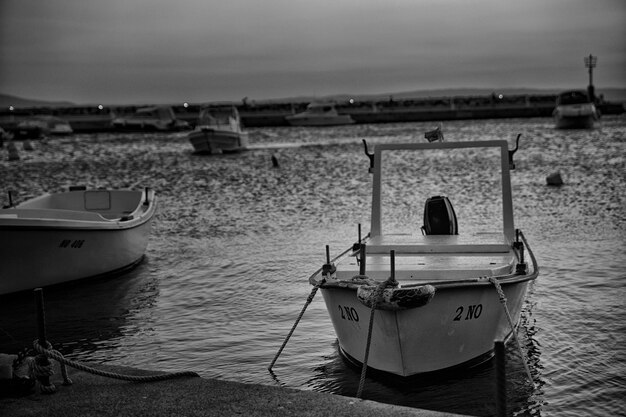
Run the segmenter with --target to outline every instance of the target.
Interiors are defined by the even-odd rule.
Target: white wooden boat
[[[8,207],[0,210],[0,295],[81,279],[120,273],[137,265],[142,259],[147,246],[152,220],[156,207],[155,192],[148,189],[143,191],[121,190],[86,190],[80,186],[80,189],[59,193],[43,195],[13,206],[12,201]]]
[[[557,98],[556,106],[553,112],[553,116],[557,129],[586,129],[593,128],[595,122],[599,119],[599,115],[598,111],[586,92],[581,90],[563,91]]]
[[[339,114],[336,109],[334,104],[330,103],[309,103],[305,111],[284,117],[291,126],[331,126],[353,124],[355,122],[350,115],[344,114]]]
[[[538,276],[538,267],[522,233],[514,229],[512,196],[509,172],[513,151],[508,151],[507,141],[478,141],[474,142],[444,142],[376,145],[374,153],[370,155],[373,175],[373,191],[370,233],[362,239],[359,232],[358,243],[331,262],[327,252],[327,263],[310,278],[310,284],[319,287],[338,338],[340,353],[351,362],[362,366],[365,361],[369,370],[405,377],[474,366],[492,358],[494,341],[508,339],[512,334],[512,324],[517,326],[529,282]],[[496,229],[488,231],[476,226],[464,227],[464,218],[457,215],[448,198],[440,196],[416,198],[421,178],[415,180],[416,189],[406,187],[406,174],[383,180],[383,173],[393,171],[393,167],[412,158],[416,164],[433,155],[444,160],[464,152],[489,156],[490,167],[499,171],[489,187],[499,201],[495,210],[497,221],[486,220],[485,224]],[[416,225],[395,226],[388,231],[383,229],[383,208],[399,204],[398,194],[402,192],[408,194],[408,202],[426,201],[422,233]],[[474,198],[474,203],[466,203],[457,213],[469,213],[484,206],[486,197],[482,194],[473,196],[462,195],[462,200]],[[524,249],[533,261],[529,266],[524,258]],[[503,303],[497,289],[502,289],[507,301]],[[481,164],[475,168],[484,173],[486,168]],[[368,324],[373,314],[371,333]],[[476,218],[482,221],[483,211]]]
[[[176,118],[175,114],[171,107],[167,106],[152,106],[137,109],[133,114],[115,117],[111,121],[112,127],[118,130],[133,131],[179,131],[189,129],[189,125],[186,121]]]
[[[188,138],[195,151],[199,153],[215,154],[224,153],[239,152],[247,149],[248,145],[248,134],[243,129],[240,116],[238,110],[233,106],[222,107],[208,106],[201,109],[196,128],[188,134]]]

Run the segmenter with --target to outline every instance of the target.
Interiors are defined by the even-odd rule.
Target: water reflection
[[[120,345],[119,341],[139,327],[145,327],[144,322],[159,295],[158,282],[145,273],[151,260],[144,258],[144,262],[132,271],[122,276],[94,280],[89,282],[83,281],[45,288],[43,292],[45,313],[46,336],[55,349],[62,351],[68,357],[96,360],[107,355],[106,350],[117,350]],[[37,330],[38,326],[34,293],[26,291],[13,295],[3,296],[0,300],[0,344],[3,352],[15,353],[24,348],[32,347],[33,340],[38,338]]]
[[[430,409],[442,412],[465,414],[470,410],[474,416],[492,416],[496,413],[495,402],[496,387],[495,382],[495,369],[493,363],[489,362],[471,370],[456,374],[442,374],[403,380],[398,378],[366,377],[362,398],[380,402],[418,408]],[[314,369],[314,375],[307,383],[313,390],[347,396],[355,396],[358,390],[361,370],[354,367],[346,362],[338,352],[323,358],[324,363]],[[530,411],[528,404],[532,402],[534,390],[528,382],[521,362],[515,359],[518,350],[509,344],[506,353],[508,363],[506,364],[508,401],[513,404],[512,411],[516,408],[515,404],[524,404],[523,411]],[[338,349],[338,342],[333,343],[334,349]],[[538,408],[537,404],[532,408]]]

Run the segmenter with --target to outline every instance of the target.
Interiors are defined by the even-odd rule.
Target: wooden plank
[[[499,275],[510,273],[515,258],[512,253],[502,254],[438,254],[427,254],[395,255],[395,270],[398,280],[442,280],[472,278]],[[387,279],[390,273],[390,255],[369,255],[366,260],[366,275],[374,279]],[[337,278],[342,279],[348,279],[360,272],[355,258],[349,258],[337,265]]]
[[[511,251],[511,247],[504,236],[498,233],[483,233],[485,234],[465,235],[428,235],[428,236],[413,234],[409,235],[385,235],[373,237],[367,245],[366,252],[369,254],[377,254],[388,253],[392,250],[395,250],[397,254],[432,253],[506,253]]]

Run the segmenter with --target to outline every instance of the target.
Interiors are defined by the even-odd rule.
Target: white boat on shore
[[[43,195],[15,205],[10,201],[9,206],[0,210],[0,295],[82,279],[121,273],[137,265],[143,258],[147,245],[156,204],[154,191],[147,189],[143,191],[121,190],[86,190],[81,186],[66,192]]]
[[[337,112],[334,104],[330,103],[315,103],[315,102],[308,105],[305,111],[292,115],[286,116],[285,119],[291,126],[332,126],[352,124],[355,123],[354,119],[349,115],[344,114],[342,115]]]
[[[553,115],[557,129],[588,129],[593,128],[594,124],[599,118],[599,113],[586,91],[578,90],[564,91],[558,95],[556,105]]]
[[[509,171],[512,154],[505,140],[468,142],[444,142],[376,145],[371,160],[373,176],[373,190],[370,234],[361,239],[360,227],[358,242],[332,261],[327,251],[327,263],[309,279],[311,285],[320,288],[339,343],[340,353],[351,363],[379,373],[407,377],[475,366],[493,357],[494,341],[505,341],[515,332],[529,283],[538,276],[538,267],[522,233],[514,228],[512,194]],[[453,187],[449,176],[439,187],[428,182],[420,186],[420,177],[415,181],[405,175],[426,158],[449,162],[460,155],[472,155],[480,160],[478,181],[490,181],[490,195],[459,195],[454,198],[464,203],[458,209],[459,219],[448,197],[428,193],[454,189],[463,190],[461,177]],[[429,189],[420,196],[425,203],[422,231],[414,225],[395,224],[393,219],[382,219],[382,212],[405,202],[413,204],[422,189]],[[401,173],[385,175],[399,164],[408,168]],[[486,175],[486,168],[501,172],[498,176]],[[525,261],[525,249],[532,261],[532,266]],[[482,211],[479,216],[471,216],[476,207]],[[487,219],[483,213],[491,213],[496,219]],[[408,196],[401,200],[402,189]],[[409,190],[405,184],[416,184]]]
[[[188,134],[188,138],[193,147],[196,152],[212,154],[239,152],[247,149],[248,145],[248,134],[243,129],[240,116],[238,110],[233,106],[208,106],[201,109],[196,127],[193,131]]]
[[[111,122],[113,128],[118,130],[133,131],[179,131],[189,129],[189,125],[186,121],[176,118],[175,114],[172,108],[168,106],[153,106],[136,109],[135,113],[123,116],[114,117]]]

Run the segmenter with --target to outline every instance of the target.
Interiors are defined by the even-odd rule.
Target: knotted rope
[[[499,295],[500,301],[502,305],[509,324],[512,330],[513,335],[526,372],[530,382],[534,387],[534,381],[531,374],[530,370],[528,366],[526,357],[522,349],[520,341],[519,341],[515,327],[507,305],[507,299],[499,283],[495,277],[488,277],[489,281],[493,284],[497,291]]]
[[[53,349],[50,343],[46,341],[46,348],[41,347],[40,340],[35,340],[33,345],[36,351],[41,354],[34,358],[28,358],[27,362],[29,370],[29,374],[40,382],[40,392],[49,394],[56,392],[56,387],[49,379],[54,373],[51,362],[47,360],[49,356],[47,351],[56,356],[63,357],[61,353]],[[72,385],[72,381],[68,376],[66,364],[60,361],[60,366],[63,379],[63,385]]]
[[[43,348],[37,339],[33,345],[35,350],[41,354],[60,362],[65,385],[69,385],[73,382],[67,377],[67,373],[65,365],[96,375],[121,380],[137,382],[152,382],[166,380],[181,377],[199,377],[198,373],[191,371],[185,371],[144,376],[132,375],[128,375],[96,369],[74,361],[67,359],[59,352],[53,349],[49,343]],[[51,364],[47,367],[40,370],[48,375],[52,375]],[[53,392],[55,388],[52,384],[53,388]]]

